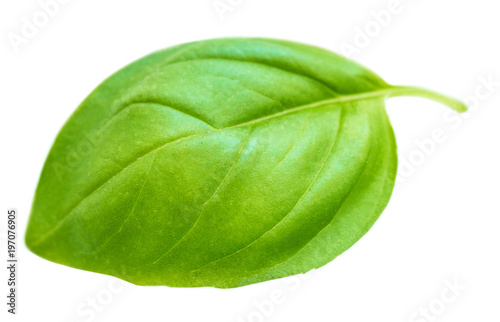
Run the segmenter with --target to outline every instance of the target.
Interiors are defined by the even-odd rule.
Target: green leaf
[[[99,85],[82,103],[61,130],[47,158],[37,189],[26,235],[26,244],[35,254],[54,262],[86,270],[113,275],[136,284],[186,287],[207,286],[230,288],[305,272],[326,264],[347,249],[369,230],[387,204],[394,186],[397,164],[395,138],[384,107],[386,97],[405,95],[422,96],[442,102],[461,112],[466,107],[456,100],[422,89],[392,86],[364,67],[326,50],[293,42],[265,39],[216,39],[182,45],[153,53],[124,68]]]

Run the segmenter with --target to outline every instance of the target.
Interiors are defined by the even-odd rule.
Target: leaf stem
[[[406,86],[393,86],[388,92],[388,97],[409,96],[421,97],[435,101],[445,105],[460,113],[467,111],[467,106],[461,101],[457,99],[429,90],[422,88]]]

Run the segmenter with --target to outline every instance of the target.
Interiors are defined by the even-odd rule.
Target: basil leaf
[[[388,202],[394,185],[397,163],[395,138],[384,107],[386,97],[405,95],[422,96],[442,102],[461,112],[466,107],[456,100],[422,89],[389,85],[372,72],[353,62],[323,49],[292,42],[264,39],[217,39],[186,44],[156,52],[124,68],[99,85],[82,103],[61,130],[47,158],[37,189],[26,235],[27,247],[37,255],[54,262],[86,270],[113,275],[136,284],[146,285],[235,287],[305,272],[328,263],[352,245],[369,230]]]

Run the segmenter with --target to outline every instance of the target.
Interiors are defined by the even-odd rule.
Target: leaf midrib
[[[327,104],[332,104],[369,99],[377,97],[387,97],[393,91],[393,87],[389,87],[377,90],[347,95],[343,95],[330,99],[320,101],[292,108],[276,113],[272,114],[246,122],[227,127],[212,129],[214,130],[200,132],[179,138],[173,141],[167,142],[153,149],[138,157],[133,161],[127,165],[121,170],[116,173],[84,197],[72,208],[68,212],[54,227],[31,244],[32,248],[40,244],[57,231],[67,219],[71,217],[71,215],[87,198],[95,193],[117,176],[133,165],[141,159],[170,145],[195,137],[202,135],[214,133],[219,131],[242,127],[259,123],[285,115],[320,106]],[[158,103],[153,103],[160,105],[170,108],[169,106]],[[136,103],[134,101],[128,104],[131,105]],[[194,118],[198,120],[195,116]]]

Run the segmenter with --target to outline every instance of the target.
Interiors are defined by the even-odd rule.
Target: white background
[[[19,299],[18,316],[6,314],[7,271],[2,269],[0,284],[1,321],[49,321],[54,322],[87,321],[374,321],[394,322],[407,321],[499,321],[500,317],[500,193],[500,110],[500,58],[498,4],[490,0],[461,1],[451,0],[401,0],[395,13],[381,25],[371,13],[388,9],[391,0],[335,1],[309,1],[221,0],[233,8],[219,15],[212,0],[194,1],[67,1],[27,43],[14,47],[8,38],[15,34],[21,37],[24,21],[43,11],[36,0],[12,1],[2,0],[0,9],[1,181],[0,201],[1,259],[5,263],[6,209],[15,206],[19,211]],[[300,278],[292,277],[229,290],[207,288],[193,289],[135,286],[108,276],[82,271],[46,261],[28,252],[22,241],[34,191],[46,155],[59,129],[81,101],[105,78],[123,66],[155,50],[190,41],[224,36],[256,36],[288,39],[313,44],[342,53],[346,43],[358,47],[352,58],[372,69],[392,84],[424,86],[466,100],[475,108],[459,117],[437,103],[415,98],[392,98],[387,105],[399,146],[400,176],[389,205],[371,231],[349,250],[331,263]],[[445,141],[430,141],[435,130],[445,133]],[[487,91],[480,81],[489,79],[498,82]],[[371,35],[360,44],[360,31],[367,28]],[[460,285],[454,294],[449,283]],[[416,144],[423,141],[427,150]]]

